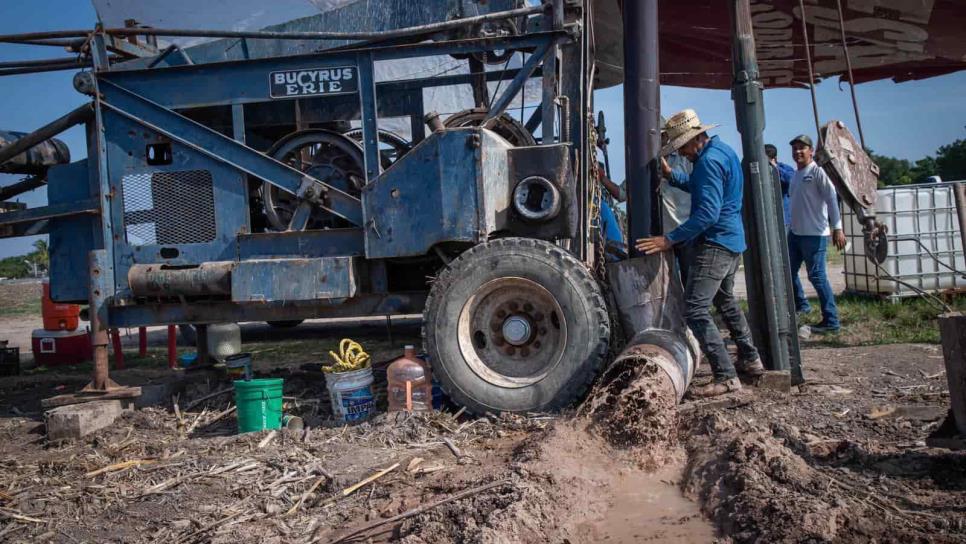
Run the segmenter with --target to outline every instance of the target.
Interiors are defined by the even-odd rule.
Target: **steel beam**
[[[0,164],[7,162],[23,152],[78,124],[84,123],[92,118],[93,112],[91,104],[86,103],[52,122],[7,145],[0,148]]]
[[[791,370],[793,383],[802,382],[800,350],[795,322],[791,279],[779,184],[772,176],[772,170],[764,149],[763,132],[765,125],[763,90],[758,69],[749,0],[732,0],[732,15],[734,80],[732,94],[735,106],[737,126],[742,138],[743,158],[742,165],[745,179],[744,200],[744,221],[749,248],[744,257],[749,303],[749,318],[754,339],[766,366],[773,370]]]
[[[10,225],[20,223],[32,222],[55,218],[75,215],[92,214],[96,214],[100,211],[98,198],[92,198],[79,201],[57,204],[41,207],[9,212],[0,215],[0,225]]]

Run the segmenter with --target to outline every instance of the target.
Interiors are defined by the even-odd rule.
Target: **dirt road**
[[[966,453],[927,448],[923,441],[945,415],[948,401],[940,351],[936,346],[898,345],[894,346],[804,351],[809,382],[790,395],[755,389],[719,407],[686,403],[674,411],[667,444],[645,456],[639,443],[618,447],[576,414],[468,417],[452,408],[426,416],[381,417],[356,427],[331,426],[321,372],[297,363],[261,369],[286,378],[287,412],[303,415],[311,431],[236,435],[233,417],[216,418],[230,405],[230,396],[219,397],[185,411],[189,398],[181,398],[181,421],[169,407],[134,411],[110,427],[71,444],[45,445],[40,429],[38,399],[87,377],[46,374],[0,379],[0,513],[0,540],[16,542],[52,541],[201,542],[333,542],[358,530],[354,542],[645,542],[963,542],[966,536]],[[386,475],[348,495],[343,490],[397,463]],[[377,364],[377,394],[384,407],[384,375]],[[114,373],[123,382],[145,370],[133,369]],[[339,336],[319,339],[322,350]]]

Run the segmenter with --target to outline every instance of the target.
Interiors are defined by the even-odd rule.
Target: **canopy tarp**
[[[921,79],[966,69],[966,0],[841,0],[849,52],[856,82],[891,78],[896,81]],[[730,88],[732,81],[731,54],[731,0],[659,0],[661,84],[708,88]],[[792,87],[808,85],[808,68],[801,26],[802,16],[798,0],[759,0],[750,2],[761,77],[766,87]],[[816,78],[821,79],[844,75],[846,67],[836,0],[805,0],[805,18]],[[621,0],[594,0],[594,32],[596,56],[600,72],[597,87],[613,86],[623,81],[623,28],[621,16]]]

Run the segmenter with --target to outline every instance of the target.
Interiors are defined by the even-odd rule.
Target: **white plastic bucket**
[[[327,388],[330,396],[334,419],[340,419],[348,423],[360,422],[369,418],[374,409],[374,398],[372,389],[373,379],[371,366],[360,370],[340,373],[329,373],[325,374]]]

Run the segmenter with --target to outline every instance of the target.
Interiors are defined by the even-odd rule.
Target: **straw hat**
[[[664,130],[667,134],[669,143],[661,151],[662,155],[667,155],[679,149],[685,144],[696,136],[708,130],[720,126],[716,124],[703,125],[694,110],[690,109],[686,109],[671,116],[666,123]]]

